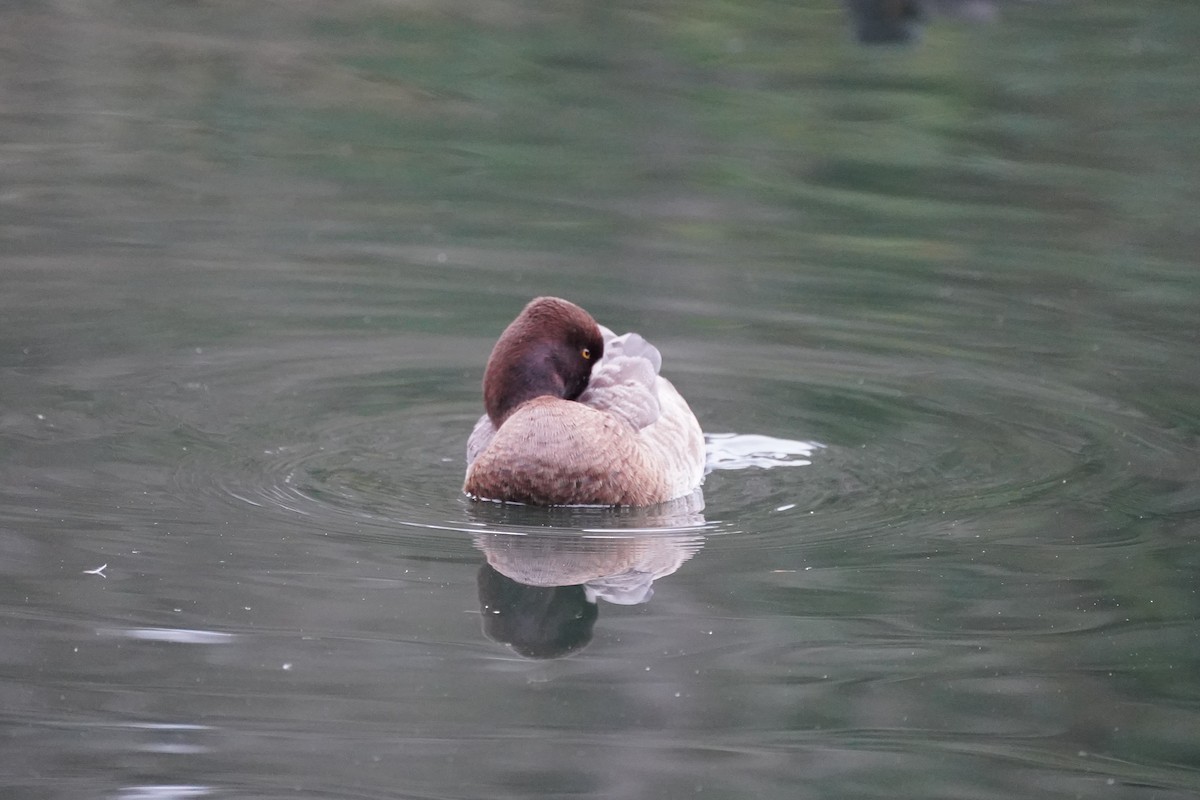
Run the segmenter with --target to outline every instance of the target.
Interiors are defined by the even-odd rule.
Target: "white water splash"
[[[811,457],[816,451],[826,448],[819,442],[790,440],[754,434],[743,435],[731,433],[706,434],[706,466],[709,471],[721,469],[734,470],[752,468],[769,468],[785,466],[805,466],[812,464]]]

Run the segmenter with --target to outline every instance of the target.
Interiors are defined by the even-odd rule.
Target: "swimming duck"
[[[701,428],[687,403],[668,380],[660,376],[661,356],[658,350],[635,332],[618,336],[595,321],[583,308],[560,298],[539,297],[531,301],[501,335],[488,359],[483,382],[485,413],[476,424],[468,442],[465,492],[474,498],[542,505],[599,505],[646,506],[688,495],[700,486],[706,453]]]

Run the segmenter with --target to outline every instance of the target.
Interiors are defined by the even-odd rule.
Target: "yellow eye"
[[[585,360],[590,360],[591,356],[591,352],[590,349],[585,347],[586,348],[581,349],[580,354]]]

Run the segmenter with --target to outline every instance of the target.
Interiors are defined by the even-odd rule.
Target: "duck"
[[[671,382],[659,374],[663,360],[658,349],[636,333],[615,334],[575,303],[556,297],[538,297],[530,301],[499,337],[488,359],[483,376],[484,412],[468,438],[464,493],[474,499],[538,505],[649,506],[690,495],[698,490],[704,478],[705,446],[702,430],[690,407]]]

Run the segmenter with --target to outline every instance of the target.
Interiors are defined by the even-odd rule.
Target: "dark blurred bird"
[[[899,44],[908,42],[919,36],[923,26],[935,14],[969,19],[977,21],[988,21],[996,17],[996,8],[994,0],[844,0],[858,41],[866,45]]]

